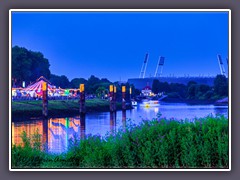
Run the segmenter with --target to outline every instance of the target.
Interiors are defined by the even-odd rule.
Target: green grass
[[[72,115],[79,114],[79,105],[78,100],[55,100],[57,101],[50,100],[52,101],[48,101],[48,115],[51,116],[55,116],[60,114],[63,115]],[[32,116],[36,117],[38,116],[42,116],[42,101],[40,100],[38,101],[22,101],[20,102],[16,101],[12,102],[12,114],[14,117],[23,116]],[[93,99],[89,100],[86,100],[86,112],[96,112],[109,111],[109,101],[105,100],[97,99]],[[121,103],[117,103],[117,110],[121,110]]]
[[[189,122],[181,122],[157,118],[150,121],[143,121],[139,126],[131,125],[120,131],[114,135],[109,135],[103,138],[96,136],[89,136],[79,141],[75,139],[71,141],[72,146],[67,153],[56,155],[47,154],[41,151],[37,143],[30,145],[26,136],[24,141],[25,147],[13,146],[12,151],[12,167],[15,168],[99,168],[228,168],[229,164],[228,127],[228,119],[221,116],[214,117],[210,117],[196,119],[195,123]]]

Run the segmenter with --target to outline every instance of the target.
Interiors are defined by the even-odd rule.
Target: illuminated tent
[[[32,96],[34,96],[34,92],[35,93],[37,94],[35,95],[42,96],[42,86],[43,82],[47,82],[48,84],[48,91],[49,93],[53,92],[53,91],[55,87],[52,85],[51,84],[45,77],[42,76],[36,80],[36,82],[31,84],[24,89],[24,91],[29,93]]]

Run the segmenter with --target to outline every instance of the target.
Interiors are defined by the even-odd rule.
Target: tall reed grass
[[[24,146],[13,146],[12,151],[12,167],[15,168],[228,168],[229,158],[228,119],[222,116],[215,116],[217,117],[207,116],[209,117],[197,119],[193,122],[185,121],[167,120],[159,117],[149,121],[143,121],[139,126],[131,125],[120,131],[115,134],[111,134],[103,138],[99,136],[87,136],[84,140],[73,139],[68,152],[58,155],[53,155],[45,153],[41,150],[39,142],[39,134],[36,133],[35,140],[27,138],[26,133],[23,134],[23,138]]]

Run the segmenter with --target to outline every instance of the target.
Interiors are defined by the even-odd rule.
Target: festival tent
[[[51,84],[45,77],[41,76],[41,77],[37,79],[35,83],[31,84],[24,89],[25,92],[29,93],[31,97],[36,96],[34,95],[42,96],[42,88],[43,82],[47,82],[48,86],[48,93],[52,93],[54,91],[55,87],[56,86],[51,85]]]

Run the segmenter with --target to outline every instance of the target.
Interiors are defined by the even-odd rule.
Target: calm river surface
[[[107,133],[110,133],[119,129],[123,127],[130,122],[135,124],[139,124],[143,120],[150,120],[155,117],[160,113],[162,117],[166,117],[168,119],[173,118],[177,120],[184,119],[193,119],[196,117],[205,117],[209,115],[214,115],[220,114],[228,117],[228,106],[199,105],[189,105],[182,103],[161,103],[159,107],[152,107],[148,108],[144,107],[138,105],[135,109],[125,111],[125,113],[121,111],[117,111],[116,114],[110,114],[110,112],[103,112],[87,114],[84,118],[79,116],[60,118],[50,118],[46,120],[40,119],[27,119],[23,122],[18,122],[12,121],[12,144],[21,144],[22,142],[20,135],[24,130],[30,136],[34,134],[37,129],[41,135],[41,140],[42,142],[50,153],[59,153],[63,152],[67,150],[69,146],[69,139],[76,137],[81,138],[89,134],[95,135],[99,135],[103,136]]]

